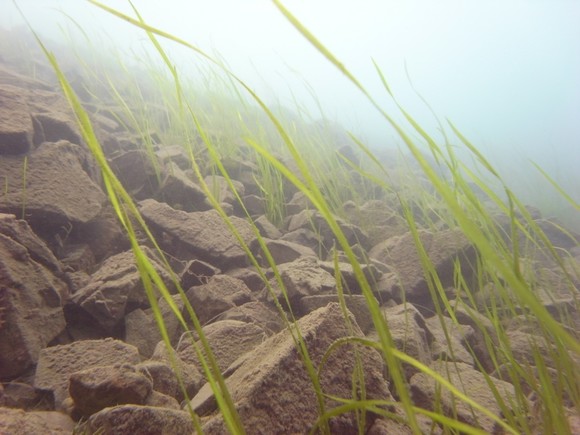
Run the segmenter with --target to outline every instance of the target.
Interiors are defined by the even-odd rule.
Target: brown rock
[[[24,154],[28,152],[32,144],[33,128],[32,120],[29,112],[29,108],[24,98],[21,96],[22,90],[13,86],[3,84],[0,88],[0,155],[13,155]]]
[[[74,294],[71,300],[66,307],[69,318],[80,309],[85,314],[84,318],[80,315],[76,315],[84,323],[92,321],[106,332],[111,332],[125,315],[127,310],[136,307],[147,307],[149,304],[142,280],[136,265],[133,252],[128,251],[108,258],[92,276],[88,284]],[[155,254],[147,248],[143,248],[145,253],[170,291],[174,290],[170,275],[156,258]]]
[[[66,327],[62,303],[68,292],[67,286],[47,268],[33,260],[27,247],[0,233],[0,379],[11,379],[23,373],[36,363],[40,351]],[[27,227],[23,225],[18,239],[22,240],[36,252],[35,257],[56,267],[58,263],[52,263],[52,259],[45,253],[42,242],[31,235]]]
[[[60,412],[48,411],[33,411],[27,412],[18,409],[4,408],[0,407],[0,433],[8,435],[26,435],[39,434],[62,435],[70,435],[75,428],[75,424],[69,416]]]
[[[64,141],[56,143],[45,143],[26,157],[11,156],[0,159],[0,171],[8,181],[6,194],[0,196],[0,211],[20,215],[25,214],[27,220],[33,228],[39,227],[40,233],[44,233],[53,228],[87,223],[98,215],[106,199],[99,186],[95,184],[87,174],[73,150],[76,146]],[[26,187],[22,188],[25,180]]]
[[[455,362],[438,362],[434,367],[439,374],[450,381],[452,385],[467,396],[486,408],[500,418],[502,411],[495,397],[492,388],[487,384],[490,380],[507,407],[516,402],[514,386],[506,382],[483,374],[467,364]],[[446,416],[459,419],[461,421],[482,429],[487,433],[494,433],[495,423],[490,417],[473,408],[468,404],[455,397],[444,387],[439,386],[434,379],[423,373],[417,373],[410,380],[412,397],[415,405],[427,409],[433,410],[436,402],[440,408],[437,412],[443,412]]]
[[[237,266],[245,266],[248,262],[245,252],[217,212],[213,210],[188,213],[176,210],[167,205],[151,199],[140,201],[140,210],[144,219],[152,229],[164,232],[167,238],[171,239],[167,245],[175,257],[189,259],[196,257],[224,270]],[[234,216],[230,218],[233,224],[237,228],[246,244],[252,247],[256,240],[255,235],[250,224],[243,219]]]
[[[394,267],[398,278],[395,284],[399,293],[404,292],[404,299],[416,304],[421,309],[431,310],[433,303],[425,277],[423,268],[411,233],[409,232],[401,236],[393,237],[377,245],[370,250],[369,255],[384,263]],[[445,230],[435,233],[421,230],[419,236],[427,253],[444,288],[452,287],[454,283],[454,264],[457,259],[460,263],[464,278],[469,281],[470,275],[473,271],[473,265],[477,264],[474,248],[460,230]]]
[[[74,402],[75,415],[87,417],[107,407],[123,404],[145,404],[147,397],[151,393],[153,384],[151,379],[128,364],[111,366],[98,366],[79,371],[69,375],[69,393]]]
[[[70,375],[78,371],[94,367],[118,364],[136,364],[140,361],[137,349],[120,341],[108,338],[101,340],[89,340],[79,341],[66,345],[49,347],[41,351],[36,370],[34,386],[40,389],[53,391],[57,408],[59,408],[64,399],[68,398],[68,383]]]
[[[191,305],[196,313],[201,324],[203,325],[213,320],[216,316],[225,311],[236,306],[252,301],[254,298],[250,290],[241,280],[225,275],[215,275],[208,280],[207,284],[193,287],[187,291],[186,295]]]
[[[267,338],[267,336],[263,329],[254,324],[233,320],[224,320],[215,322],[204,327],[203,331],[208,341],[221,372],[225,371],[237,358],[253,349]],[[182,360],[188,364],[192,364],[196,366],[200,372],[204,372],[198,357],[193,343],[185,337],[184,337],[177,348],[178,353]],[[201,347],[199,340],[195,346]]]
[[[295,343],[288,331],[283,331],[267,340],[251,352],[242,357],[238,367],[225,382],[247,432],[258,434],[285,433],[306,433],[311,429],[318,416],[317,402],[311,381],[298,354]],[[338,304],[330,304],[297,321],[315,368],[319,365],[324,352],[336,339],[352,334],[346,327]],[[354,365],[353,348],[349,345],[339,349],[329,357],[321,373],[320,381],[322,389],[325,393],[347,398],[352,398],[352,380]],[[366,397],[387,400],[392,399],[382,374],[382,361],[375,349],[357,347],[365,371]],[[194,409],[209,412],[213,409],[211,389],[207,383],[191,403]],[[356,423],[352,414],[346,414],[331,421],[331,428],[334,423],[340,424],[344,433],[356,433]],[[222,417],[217,415],[204,426],[204,431],[209,434],[226,433]],[[327,410],[337,404],[326,399]],[[371,425],[374,418],[367,414],[367,423]],[[363,335],[359,329],[356,334]]]
[[[194,427],[189,413],[184,411],[168,409],[159,407],[132,405],[121,405],[109,408],[106,408],[90,417],[85,428],[87,435],[97,434],[118,435],[136,434],[147,435],[190,434],[194,433]]]

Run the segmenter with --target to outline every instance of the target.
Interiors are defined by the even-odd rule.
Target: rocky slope
[[[65,101],[54,86],[22,75],[0,64],[0,277],[0,434],[70,434],[84,420],[83,433],[128,434],[185,434],[195,431],[187,406],[201,416],[204,432],[216,435],[227,431],[193,345],[163,299],[159,303],[173,349],[163,344],[128,241],[109,206],[96,165],[84,144]],[[275,307],[275,297],[284,302],[271,271],[265,269],[275,291],[271,294],[216,211],[212,209],[190,171],[190,160],[180,147],[157,145],[162,183],[158,184],[155,171],[142,147],[112,119],[93,112],[92,119],[113,170],[137,203],[142,216],[169,259],[213,349],[237,410],[249,434],[306,433],[316,422],[320,405],[291,335]],[[515,388],[498,372],[482,373],[494,367],[486,356],[483,329],[493,334],[494,327],[481,315],[456,307],[457,325],[444,312],[447,334],[437,316],[411,234],[396,213],[397,203],[369,201],[340,224],[353,246],[370,259],[365,269],[398,348],[447,377],[468,395],[501,417],[502,413],[496,394],[509,406]],[[289,218],[281,229],[268,222],[256,182],[251,176],[252,162],[228,162],[237,169],[237,186],[279,268],[291,305],[315,368],[333,342],[344,336],[377,337],[351,266],[341,260],[338,266],[349,293],[346,297],[352,329],[346,325],[338,301],[330,249],[335,238],[319,214],[311,209],[301,195],[288,188]],[[354,361],[362,361],[367,399],[394,400],[391,379],[377,350],[350,345],[336,351],[325,362],[319,381],[325,394],[351,398]],[[475,264],[475,249],[459,231],[443,228],[436,233],[423,228],[419,233],[444,287],[453,298],[454,264],[458,261],[466,272]],[[443,394],[437,402],[435,382],[412,366],[403,367],[415,404],[428,409],[434,408],[491,433],[496,429],[492,419]],[[211,183],[222,183],[221,200],[238,231],[256,256],[264,261],[254,233],[222,179],[215,177]],[[534,328],[511,319],[512,353],[521,361],[536,364],[528,343],[534,338]],[[411,433],[405,424],[369,413],[366,420],[368,434]],[[556,247],[569,252],[569,261],[580,265],[580,250],[569,234],[558,232],[538,217]],[[348,413],[330,420],[332,434],[358,433],[355,415]],[[143,238],[144,250],[172,293],[178,291],[151,244]],[[559,300],[546,299],[545,303],[555,314],[563,304],[576,317],[575,293],[563,287]],[[535,263],[556,286],[559,274],[548,261]],[[188,405],[169,358],[175,355],[188,401]],[[420,422],[425,433],[441,432],[426,419]],[[328,396],[323,401],[327,409],[338,404]],[[175,294],[174,301],[186,316],[181,299]],[[546,365],[556,367],[550,359],[546,348]],[[392,407],[391,413],[402,415],[400,408]]]

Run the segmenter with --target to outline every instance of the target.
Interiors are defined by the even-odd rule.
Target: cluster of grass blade
[[[389,413],[388,402],[366,399],[360,364],[353,382],[363,389],[349,398],[332,398],[343,405],[327,410],[326,396],[319,383],[319,374],[327,357],[342,346],[356,344],[374,347],[382,354],[407,423],[416,433],[420,433],[416,415],[423,414],[452,433],[483,433],[438,410],[432,412],[413,405],[401,364],[410,364],[436,381],[438,387],[492,419],[508,433],[534,433],[526,391],[531,388],[542,405],[537,417],[546,433],[570,433],[566,417],[566,405],[580,409],[579,377],[575,360],[580,352],[580,344],[544,307],[532,287],[533,280],[521,271],[521,259],[534,249],[547,251],[561,270],[566,284],[573,289],[573,275],[580,272],[571,269],[530,215],[479,151],[450,123],[454,136],[469,151],[485,173],[504,189],[504,199],[479,174],[457,158],[448,136],[441,146],[400,106],[418,143],[384,111],[352,75],[279,1],[273,1],[290,22],[368,98],[399,135],[433,191],[425,190],[414,177],[396,179],[358,138],[351,136],[365,163],[359,165],[334,151],[325,133],[315,129],[301,129],[284,121],[222,63],[177,37],[147,25],[135,10],[137,20],[91,0],[95,5],[145,31],[161,60],[165,72],[149,66],[154,77],[158,110],[146,111],[152,103],[138,86],[120,89],[106,71],[96,77],[109,92],[114,103],[123,109],[117,118],[127,129],[148,138],[151,128],[159,129],[169,143],[181,143],[188,152],[196,178],[216,210],[234,234],[277,301],[263,268],[225,213],[212,188],[204,179],[208,172],[223,176],[251,223],[252,219],[221,160],[226,156],[236,156],[239,136],[253,152],[258,167],[256,182],[264,196],[269,219],[280,225],[284,218],[285,186],[288,182],[305,195],[334,232],[338,249],[342,250],[353,267],[379,337],[378,343],[350,336],[335,343],[317,368],[311,360],[293,315],[281,277],[258,229],[253,226],[264,258],[273,271],[283,296],[277,310],[293,337],[317,397],[320,417],[315,429],[329,433],[328,419],[347,412],[355,412],[359,419],[359,430],[363,431],[366,411],[392,418],[402,418]],[[506,403],[488,375],[488,383],[502,409],[504,421],[466,395],[442,375],[395,348],[391,334],[359,261],[336,220],[346,200],[355,199],[358,205],[373,196],[377,189],[397,198],[417,247],[437,315],[448,339],[450,332],[443,316],[450,316],[454,325],[460,324],[454,312],[459,309],[469,312],[483,334],[493,369],[516,387],[513,403]],[[170,345],[157,301],[162,296],[186,330],[188,324],[138,244],[134,224],[142,227],[154,246],[158,247],[130,198],[112,172],[83,109],[54,57],[43,46],[78,120],[84,138],[101,169],[111,203],[129,236],[150,302],[166,346]],[[439,229],[443,226],[460,229],[478,251],[477,282],[467,281],[458,261],[455,268],[457,299],[450,300],[419,238],[419,228]],[[228,429],[233,433],[244,433],[244,429],[200,325],[176,279],[176,285],[202,344],[195,347]],[[204,68],[205,85],[220,89],[208,99],[199,98],[199,87],[192,87],[181,77],[157,38],[164,38],[188,48],[220,72],[215,74]],[[530,342],[535,359],[535,367],[517,361],[510,349],[510,341],[501,319],[519,315],[523,310],[525,320],[537,323],[543,342]],[[482,311],[475,290],[489,283],[495,287],[494,297]],[[508,217],[508,235],[499,230],[490,207]],[[352,183],[344,180],[347,173],[364,181],[365,195],[352,191]],[[337,292],[348,325],[343,287],[337,271]],[[557,364],[555,375],[546,364],[543,348],[549,349],[549,359]],[[578,210],[578,206],[545,174],[554,187]],[[489,205],[474,193],[473,186],[487,194]],[[145,142],[151,161],[158,164],[151,144]],[[483,374],[491,372],[488,367],[482,367],[473,348],[472,353]],[[389,95],[394,98],[381,71],[376,69]],[[490,331],[480,318],[481,314],[495,327]],[[395,188],[404,183],[410,193]],[[520,239],[528,249],[521,253]],[[199,432],[198,420],[191,414]]]

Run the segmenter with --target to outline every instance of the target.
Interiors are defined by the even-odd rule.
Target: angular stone
[[[373,323],[365,297],[362,295],[348,295],[344,295],[347,308],[354,316],[358,325],[364,334],[367,334],[373,327]],[[296,315],[301,317],[317,309],[325,306],[332,302],[338,302],[338,295],[314,295],[312,296],[307,296],[300,299],[296,313]]]
[[[336,240],[335,236],[330,227],[322,215],[317,211],[307,209],[290,217],[288,225],[288,231],[291,232],[301,229],[313,230],[318,235],[325,254],[331,249]],[[359,244],[367,249],[369,241],[368,237],[365,232],[355,225],[350,224],[339,218],[336,220],[350,245]]]
[[[163,341],[157,344],[153,355],[149,361],[163,363],[172,369],[175,379],[177,385],[180,378],[187,394],[187,398],[190,399],[197,393],[204,382],[204,375],[199,371],[195,365],[187,364],[181,359],[176,351],[172,348],[168,349]],[[180,402],[186,398],[184,392],[179,388],[176,394],[176,399]]]
[[[46,113],[32,113],[33,120],[40,126],[42,141],[51,142],[55,142],[65,140],[75,144],[81,144],[81,138],[77,126],[71,118],[69,114],[55,111],[51,111]]]
[[[276,264],[277,265],[294,261],[303,256],[308,256],[315,257],[316,253],[311,248],[292,242],[281,240],[267,240],[266,245]]]
[[[215,322],[204,327],[203,330],[218,364],[220,371],[224,372],[238,357],[250,351],[266,339],[267,335],[262,328],[254,324],[233,320],[224,320]],[[201,373],[203,369],[197,355],[193,343],[186,339],[181,341],[177,349],[179,355],[184,362],[195,365]],[[198,341],[197,346],[201,347],[201,343]]]
[[[226,275],[215,275],[208,280],[207,284],[193,287],[187,291],[186,295],[202,326],[211,321],[219,314],[229,309],[254,300],[252,293],[243,281]]]
[[[404,299],[428,310],[432,309],[433,304],[420,258],[411,233],[409,232],[401,236],[393,237],[375,246],[370,250],[369,255],[378,260],[393,267],[397,274],[396,286],[399,293],[404,293]],[[464,278],[469,282],[474,270],[474,266],[477,262],[475,256],[475,250],[463,233],[457,229],[452,230],[444,230],[436,233],[420,230],[419,236],[427,254],[444,288],[452,287],[454,283],[454,270],[455,262],[459,261]]]
[[[7,85],[2,85],[0,88],[0,155],[15,155],[24,154],[28,152],[32,144],[33,132],[33,125],[28,106],[24,98],[21,97],[22,89]]]
[[[429,346],[433,339],[426,325],[425,320],[419,311],[411,304],[403,304],[391,307],[382,307],[381,311],[387,323],[396,348],[426,365],[428,365],[432,362]],[[407,380],[415,373],[419,370],[412,365],[403,363],[403,370]],[[374,330],[368,335],[372,339],[379,339]]]
[[[75,422],[67,415],[61,412],[49,411],[34,411],[26,412],[22,410],[0,407],[0,433],[8,435],[24,435],[39,434],[62,435],[70,435],[75,430]]]
[[[268,335],[272,335],[280,331],[283,327],[283,322],[279,314],[269,307],[258,301],[250,302],[232,308],[222,313],[215,318],[215,321],[228,320],[236,320],[259,325]]]
[[[184,171],[180,169],[177,165],[172,165],[165,171],[167,172],[157,196],[165,202],[174,208],[188,212],[199,211],[205,211],[212,208],[206,200],[205,192],[196,184],[187,177]]]
[[[335,293],[336,283],[334,277],[329,273],[321,268],[316,257],[301,257],[292,262],[281,264],[278,268],[281,278],[286,290],[290,303],[295,307],[301,297],[323,294],[331,294]],[[281,290],[276,279],[272,278],[270,283],[277,299],[285,306],[286,304]],[[273,295],[265,288],[264,292],[266,300],[271,300]]]
[[[127,314],[124,319],[125,327],[125,342],[138,348],[141,355],[146,358],[150,358],[152,355],[158,342],[162,340],[162,337],[152,309],[150,308],[145,310],[139,309],[134,310]],[[172,344],[175,344],[181,335],[182,329],[176,316],[168,303],[161,297],[158,301],[159,308],[164,324],[166,330]],[[172,298],[179,311],[183,310],[184,303],[180,295],[173,295]]]
[[[152,229],[165,232],[166,236],[172,239],[168,246],[177,258],[183,258],[190,259],[194,256],[224,270],[237,266],[246,266],[248,262],[245,252],[217,212],[213,210],[188,213],[176,210],[167,205],[148,198],[139,204],[142,215]],[[237,229],[248,246],[252,247],[256,242],[255,235],[250,224],[243,219],[235,217],[230,217],[232,223]]]
[[[440,317],[434,316],[425,320],[426,326],[434,338],[431,344],[431,355],[433,360],[456,361],[465,363],[474,366],[474,359],[471,353],[467,349],[465,345],[472,341],[475,333],[471,326],[454,323],[452,319],[444,316]],[[448,335],[446,337],[441,321],[443,320]]]
[[[50,270],[35,261],[27,248],[4,234],[0,234],[0,379],[11,379],[23,373],[36,363],[40,351],[65,328],[65,320],[62,306],[62,302],[69,292],[65,283],[54,275]],[[27,226],[22,225],[17,237],[33,249],[34,257],[55,267],[59,267],[44,250],[42,242],[31,235]]]
[[[151,379],[128,364],[92,367],[73,373],[69,378],[69,393],[74,402],[74,415],[87,417],[105,408],[122,404],[134,404],[143,405],[152,390],[153,383]]]
[[[190,414],[185,411],[168,409],[159,407],[132,405],[122,405],[113,407],[106,408],[90,417],[85,428],[87,435],[98,434],[116,435],[139,434],[190,434],[194,433],[194,427]]]
[[[45,143],[26,157],[11,156],[0,159],[0,172],[7,178],[7,193],[0,196],[0,210],[21,216],[23,212],[33,228],[39,227],[40,232],[46,232],[48,227],[53,228],[87,223],[98,215],[106,199],[99,186],[94,183],[84,170],[78,158],[71,150],[75,146],[65,141],[55,143]]]
[[[415,405],[427,409],[433,410],[436,403],[439,407],[438,411],[449,417],[454,418],[479,428],[488,433],[495,433],[495,423],[490,417],[473,408],[450,393],[445,387],[439,386],[433,378],[423,373],[417,373],[410,379],[412,398]],[[445,362],[439,361],[433,368],[456,388],[477,403],[501,418],[502,411],[484,374],[476,370],[468,364],[455,362]],[[488,376],[488,380],[492,382],[498,393],[508,407],[515,402],[515,389],[510,383]]]
[[[264,433],[266,427],[268,433],[307,433],[318,418],[317,403],[311,380],[298,353],[295,342],[287,330],[268,339],[237,362],[238,367],[226,381],[227,386],[247,433]],[[352,335],[346,327],[339,305],[332,303],[299,320],[298,325],[314,367],[318,367],[324,353],[337,338]],[[353,345],[345,345],[330,355],[321,371],[320,382],[323,392],[345,398],[352,398],[352,379],[355,363]],[[357,352],[365,371],[366,399],[392,400],[387,383],[382,376],[382,359],[374,349],[357,346]],[[191,402],[194,409],[209,412],[213,410],[211,389],[207,383]],[[346,414],[330,421],[331,428],[338,419],[345,433],[357,433],[356,419],[353,414]],[[226,431],[222,417],[217,414],[203,428],[206,434],[220,434]],[[327,410],[338,404],[326,398]],[[371,425],[374,419],[372,414],[367,414],[367,425]],[[355,327],[355,335],[363,336],[361,330]]]
[[[60,345],[47,348],[41,351],[36,370],[34,386],[40,389],[53,391],[57,408],[61,407],[62,401],[68,397],[68,383],[70,375],[78,371],[94,367],[127,363],[128,364],[137,364],[140,358],[136,348],[120,341],[108,338],[101,340],[89,340],[79,341],[66,345]]]
[[[126,310],[136,307],[147,307],[149,304],[140,274],[137,268],[133,252],[128,251],[108,258],[92,276],[88,284],[74,294],[66,308],[68,315],[75,313],[80,309],[91,317],[87,321],[92,321],[105,331],[111,332],[126,314]],[[144,251],[169,290],[173,290],[172,278],[162,265],[157,261],[154,252],[144,247]]]

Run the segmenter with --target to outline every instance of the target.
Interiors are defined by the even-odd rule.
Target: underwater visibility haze
[[[152,433],[353,433],[575,434],[580,432],[580,28],[579,1],[506,0],[502,1],[186,0],[0,0],[0,382],[0,433],[28,425],[57,425],[65,433],[141,433],[145,424]],[[60,413],[54,422],[43,417],[45,411]],[[34,399],[17,399],[24,388]]]

